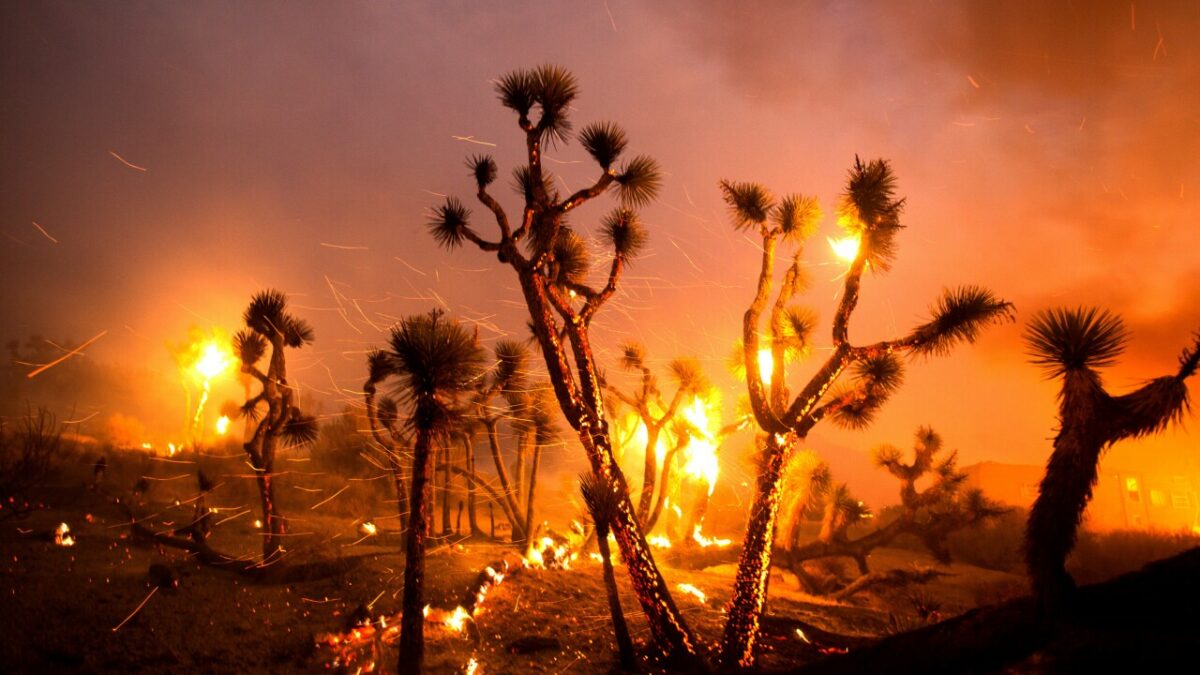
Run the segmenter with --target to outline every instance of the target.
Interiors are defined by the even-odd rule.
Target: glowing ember
[[[707,598],[706,594],[698,588],[691,584],[685,583],[677,584],[677,588],[681,591],[696,598],[701,604],[706,604]]]
[[[692,538],[702,547],[706,547],[715,546],[719,548],[730,546],[733,540],[727,539],[711,538],[703,535],[701,531],[701,525],[697,524],[693,529]]]
[[[56,545],[67,547],[72,546],[76,543],[73,537],[70,533],[70,528],[65,522],[56,527],[54,541]]]
[[[229,429],[231,421],[228,416],[223,415],[215,422],[215,431],[218,436],[225,435]]]
[[[836,257],[846,262],[852,262],[857,256],[860,244],[860,237],[852,236],[837,239],[837,241],[827,236],[827,240]]]
[[[371,536],[377,534],[377,526],[372,522],[367,522],[361,523],[360,528],[361,532],[365,535]]]
[[[262,527],[262,521],[258,519],[256,519],[253,523],[253,527],[256,529],[261,529]]]
[[[802,629],[796,627],[795,631],[797,636],[806,643],[811,644],[811,640],[806,636]]]

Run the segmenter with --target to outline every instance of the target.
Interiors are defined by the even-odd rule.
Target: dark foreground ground
[[[286,563],[296,574],[258,580],[198,564],[186,552],[133,539],[125,517],[108,496],[77,483],[46,488],[37,495],[41,506],[26,517],[0,520],[0,663],[4,672],[330,672],[336,654],[313,639],[319,634],[344,631],[351,615],[363,604],[376,616],[398,612],[403,568],[392,523],[376,536],[365,536],[354,519],[297,512]],[[526,569],[493,588],[473,621],[462,632],[427,622],[427,665],[430,672],[466,672],[473,662],[478,673],[613,672],[616,664],[600,565],[584,554],[567,570]],[[774,575],[764,638],[763,670],[785,671],[841,651],[865,652],[873,639],[921,627],[1025,592],[1020,576],[958,564],[937,568],[946,574],[924,587],[870,592],[840,603],[800,593],[793,578]],[[460,604],[482,568],[513,550],[494,543],[467,540],[441,543],[429,553],[427,603],[448,611]],[[664,573],[696,632],[710,644],[720,637],[734,569],[728,563],[696,571],[664,566]],[[251,555],[259,543],[255,509],[223,512],[212,543],[223,552]],[[139,508],[149,525],[161,531],[189,518],[191,507],[160,498]],[[1160,603],[1179,631],[1196,624],[1195,607],[1180,608],[1168,589],[1150,587],[1159,598],[1143,598],[1151,610]],[[622,571],[617,567],[622,599],[636,643],[645,648],[648,634]],[[872,557],[873,568],[879,570],[934,562],[910,551],[882,550]],[[368,643],[348,672],[373,663],[392,670],[396,652],[386,645],[374,653]],[[178,576],[178,588],[155,591],[150,567],[162,564]],[[1056,662],[1036,655],[1011,668],[1012,672],[1056,672]],[[77,541],[73,547],[55,546],[52,531],[66,521]],[[706,594],[703,601],[676,588],[685,583]]]

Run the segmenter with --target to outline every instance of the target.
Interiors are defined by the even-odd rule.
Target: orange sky
[[[363,354],[394,318],[442,303],[482,326],[487,341],[523,329],[514,278],[491,258],[474,251],[441,252],[424,232],[424,210],[446,193],[471,196],[463,156],[487,149],[507,172],[521,156],[514,121],[495,101],[489,80],[511,68],[553,62],[572,68],[582,82],[575,120],[617,120],[629,131],[632,152],[655,155],[666,172],[662,198],[644,212],[653,239],[613,305],[598,320],[596,335],[608,354],[623,339],[644,340],[655,358],[697,355],[735,400],[737,386],[724,367],[756,274],[756,243],[732,231],[716,188],[719,178],[760,181],[777,191],[816,195],[830,213],[854,155],[891,158],[908,205],[894,270],[869,277],[851,331],[860,341],[895,336],[919,318],[943,285],[979,282],[1018,305],[1018,324],[990,330],[977,346],[910,368],[906,385],[869,431],[851,433],[820,426],[810,440],[875,498],[894,489],[863,470],[867,449],[884,441],[906,447],[917,424],[935,425],[966,463],[988,459],[1041,464],[1052,436],[1055,390],[1021,356],[1019,329],[1035,310],[1056,305],[1098,304],[1123,314],[1134,333],[1127,357],[1107,378],[1117,389],[1168,372],[1200,319],[1200,54],[1196,45],[1200,6],[1193,2],[892,3],[870,11],[854,3],[607,2],[583,3],[435,3],[312,5],[4,3],[0,10],[0,313],[6,339],[36,333],[81,341],[108,329],[90,352],[97,359],[173,370],[165,342],[181,340],[190,324],[234,327],[249,295],[268,285],[286,290],[317,329],[317,344],[294,359],[294,375],[334,410],[361,385]],[[837,231],[831,216],[806,250],[825,343],[840,270],[823,240]],[[1125,463],[1200,457],[1200,434],[1184,429],[1113,452],[1109,461]],[[547,153],[565,186],[581,186],[595,171],[575,145]],[[597,205],[574,220],[585,232],[607,208]]]

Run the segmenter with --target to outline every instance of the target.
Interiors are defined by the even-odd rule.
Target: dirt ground
[[[365,537],[353,519],[304,512],[292,515],[287,564],[320,563],[323,573],[308,580],[256,580],[198,564],[183,551],[132,540],[125,518],[108,496],[77,483],[53,486],[38,493],[39,507],[26,517],[0,520],[0,661],[8,672],[330,672],[333,652],[315,645],[314,635],[345,630],[350,615],[361,605],[384,617],[399,610],[403,567],[394,529]],[[427,622],[427,665],[430,672],[465,672],[473,659],[478,673],[611,672],[617,665],[600,565],[584,554],[567,570],[526,569],[493,588],[470,625],[462,632]],[[774,575],[763,641],[763,670],[781,670],[821,657],[822,644],[808,644],[795,630],[803,625],[851,636],[878,636],[955,614],[1023,586],[1020,577],[963,565],[950,565],[942,577],[921,589],[862,594],[842,603],[802,594],[791,576]],[[441,544],[429,552],[426,602],[448,611],[461,604],[481,569],[512,550],[496,543],[468,541]],[[735,569],[730,563],[698,571],[663,567],[671,587],[687,583],[706,594],[705,601],[676,589],[674,597],[701,638],[709,645],[720,638]],[[252,555],[259,543],[255,510],[238,510],[217,527],[211,541],[222,552]],[[160,494],[138,510],[153,528],[163,530],[189,519],[190,505],[176,506]],[[645,648],[649,635],[621,567],[617,568],[623,604],[636,645]],[[911,551],[882,550],[871,559],[876,570],[935,562]],[[178,587],[156,590],[148,572],[153,564],[163,564],[178,575]],[[369,647],[349,672],[371,661],[391,671],[396,655],[389,645],[373,655]],[[65,521],[77,541],[73,547],[55,546],[52,531]]]

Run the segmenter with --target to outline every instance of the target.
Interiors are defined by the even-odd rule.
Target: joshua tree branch
[[[743,317],[743,357],[746,368],[746,378],[751,406],[759,426],[769,433],[786,433],[787,429],[780,421],[771,407],[762,381],[759,375],[759,341],[758,328],[761,315],[767,303],[771,288],[771,284],[777,240],[775,236],[764,228],[763,233],[763,254],[755,297]],[[781,369],[783,364],[775,362],[774,369]]]
[[[850,317],[858,302],[862,274],[865,268],[867,251],[864,244],[859,250],[848,272],[844,283],[843,294],[834,318],[832,335],[835,346],[848,345],[848,325]]]
[[[507,215],[502,207],[487,191],[485,187],[480,186],[477,192],[477,199],[491,210],[495,218],[502,235],[502,240],[508,240],[513,239]]]
[[[614,169],[609,169],[590,187],[579,190],[554,207],[554,213],[563,214],[600,195],[611,186],[615,179],[615,173]]]

